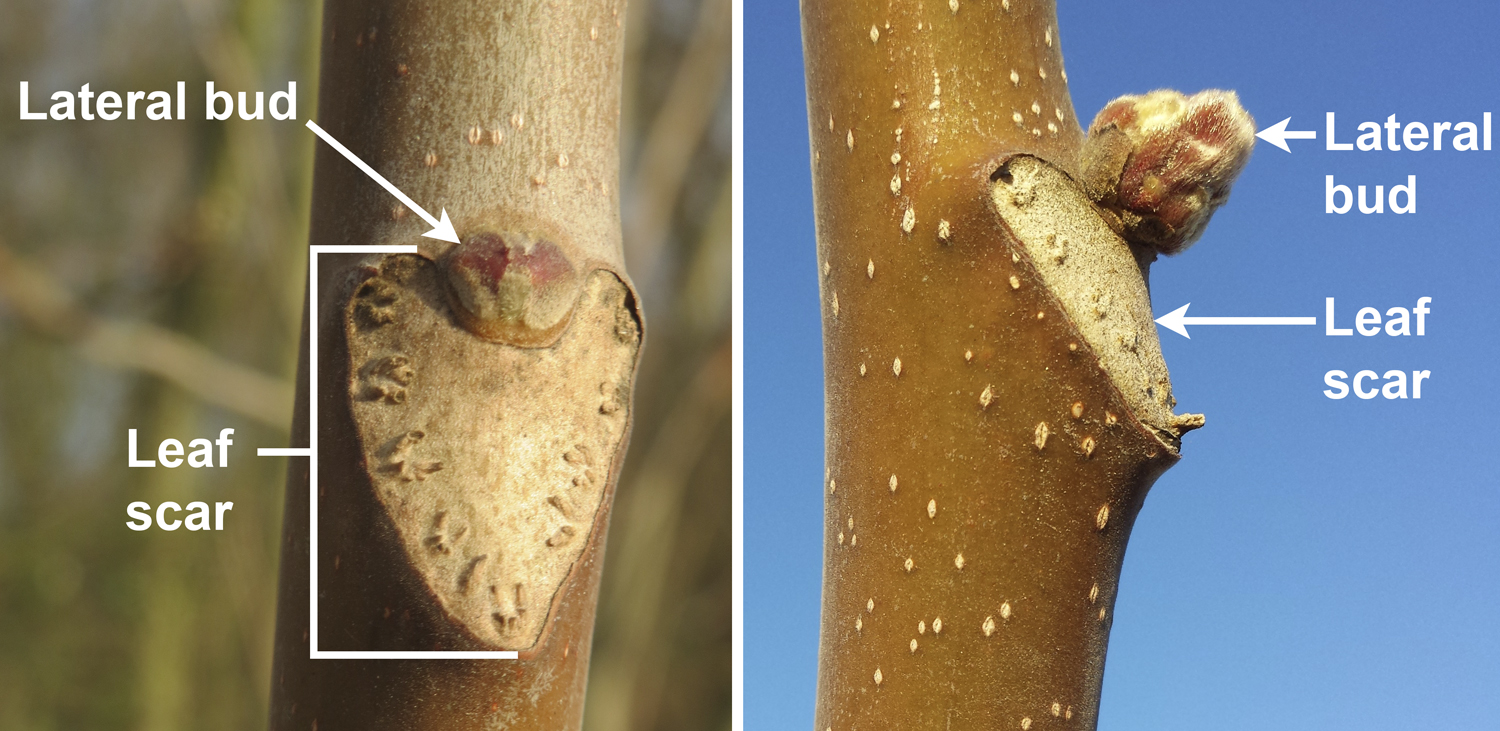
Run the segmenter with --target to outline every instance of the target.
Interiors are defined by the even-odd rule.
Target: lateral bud
[[[449,301],[459,323],[467,330],[484,339],[521,347],[544,347],[551,344],[569,323],[581,291],[581,279],[575,266],[555,243],[526,234],[514,232],[471,234],[448,253],[443,263]]]
[[[1115,218],[1122,238],[1168,255],[1180,253],[1200,238],[1215,210],[1227,201],[1232,183],[1248,161],[1255,139],[1255,124],[1232,91],[1207,90],[1189,97],[1173,90],[1158,90],[1142,96],[1123,96],[1108,103],[1092,121],[1083,153],[1083,184],[1092,199]]]

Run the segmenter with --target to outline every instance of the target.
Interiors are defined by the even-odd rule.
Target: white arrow
[[[1189,303],[1155,320],[1159,324],[1189,339],[1187,325],[1316,325],[1317,317],[1188,317],[1186,313],[1191,303]]]
[[[1290,153],[1291,151],[1285,141],[1289,139],[1316,139],[1316,131],[1288,131],[1286,128],[1291,118],[1289,117],[1257,133],[1256,136]]]
[[[434,228],[422,236],[457,243],[461,243],[445,209],[441,213],[441,219],[432,216],[396,187],[342,145],[314,122],[309,119],[305,125],[317,135],[429,224]]]

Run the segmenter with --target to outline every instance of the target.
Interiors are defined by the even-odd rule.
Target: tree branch
[[[278,431],[286,431],[290,419],[293,390],[291,384],[227,360],[189,338],[150,323],[93,315],[78,305],[64,287],[41,270],[18,259],[0,243],[0,299],[30,328],[73,345],[83,357],[107,366],[144,371],[179,386],[196,397]]]

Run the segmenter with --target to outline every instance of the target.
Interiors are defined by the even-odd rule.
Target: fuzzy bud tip
[[[1168,255],[1181,253],[1201,236],[1215,210],[1227,201],[1232,184],[1248,160],[1255,141],[1255,124],[1232,91],[1208,90],[1189,96],[1170,90],[1158,90],[1144,95],[1118,97],[1098,113],[1090,127],[1084,151],[1084,187],[1101,207],[1118,218],[1123,238]]]

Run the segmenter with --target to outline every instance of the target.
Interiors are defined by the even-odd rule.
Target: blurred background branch
[[[76,305],[70,295],[50,276],[18,260],[0,239],[0,299],[22,322],[42,333],[76,345],[81,355],[103,365],[138,369],[172,382],[207,403],[218,406],[272,429],[285,430],[289,426],[293,393],[292,384],[225,360],[189,338],[145,322],[96,317]]]
[[[678,204],[689,167],[726,88],[731,58],[723,51],[731,46],[732,5],[730,0],[701,0],[693,33],[672,76],[671,84],[645,136],[644,146],[629,176],[624,219],[627,256],[633,279],[648,284],[655,282],[672,216]]]

